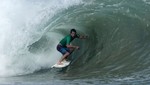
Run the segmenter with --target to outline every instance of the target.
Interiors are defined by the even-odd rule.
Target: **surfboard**
[[[57,64],[57,63],[50,67],[53,68],[63,68],[69,65],[70,63],[70,61],[63,61],[62,63],[64,64],[61,65]]]

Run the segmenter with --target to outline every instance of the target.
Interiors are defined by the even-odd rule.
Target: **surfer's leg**
[[[61,58],[58,62],[58,64],[62,64],[62,61],[66,59],[70,54],[70,50],[68,48],[60,46],[60,47],[57,48],[58,51],[62,53],[63,56]]]
[[[66,56],[67,57],[71,54],[68,52],[66,52],[61,58],[58,63],[59,64],[63,64],[61,63],[65,58],[66,60]]]
[[[70,58],[70,56],[73,52],[75,49],[71,48],[66,48],[66,51],[70,53],[69,55],[65,57],[65,59],[66,61],[69,56]]]
[[[58,64],[62,64],[62,61],[66,60],[74,50],[75,49],[71,49],[64,47],[58,45],[57,48],[58,51],[61,52],[63,56],[61,58],[58,62]]]

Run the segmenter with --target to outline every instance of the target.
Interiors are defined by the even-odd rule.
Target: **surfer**
[[[79,46],[71,45],[70,43],[76,38],[82,39],[86,39],[87,37],[88,36],[84,36],[78,35],[75,29],[71,29],[70,32],[70,34],[66,36],[61,40],[57,46],[57,50],[63,55],[60,59],[57,64],[60,65],[62,65],[62,61],[64,61],[75,49],[79,49]]]

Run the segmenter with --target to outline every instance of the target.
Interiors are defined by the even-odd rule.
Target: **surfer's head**
[[[76,35],[76,30],[75,29],[71,29],[70,31],[70,35],[73,37],[77,36]]]

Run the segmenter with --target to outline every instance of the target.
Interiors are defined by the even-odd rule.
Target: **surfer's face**
[[[71,32],[71,36],[74,37],[75,37],[76,33],[77,32]]]

